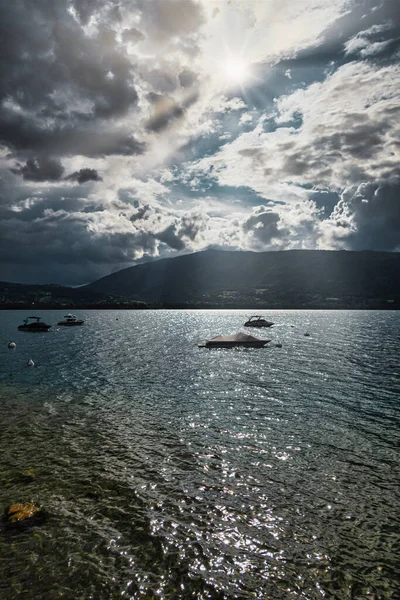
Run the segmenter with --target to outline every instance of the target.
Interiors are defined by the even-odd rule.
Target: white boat
[[[240,332],[234,335],[222,336],[217,336],[209,340],[204,344],[200,344],[199,347],[214,348],[222,348],[245,347],[249,347],[260,348],[265,346],[265,345],[272,340],[266,339],[261,339],[251,335],[245,334]]]
[[[250,319],[243,325],[246,327],[263,328],[268,327],[270,327],[275,324],[266,320],[261,317],[262,316],[256,315],[254,315],[250,317]]]
[[[59,326],[71,326],[82,325],[85,321],[78,319],[77,318],[74,314],[69,314],[64,316],[64,321],[57,322]]]

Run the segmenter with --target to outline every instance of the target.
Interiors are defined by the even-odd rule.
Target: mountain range
[[[25,298],[30,306],[111,308],[115,307],[142,308],[146,305],[152,307],[162,307],[269,308],[400,308],[400,253],[365,251],[338,251],[300,250],[261,252],[208,250],[191,254],[144,263],[111,274],[85,286],[73,288],[54,285],[40,286],[0,283],[0,307],[10,309],[10,300]]]
[[[359,252],[303,250],[264,252],[247,252],[208,250],[201,252],[137,265],[107,276],[85,287],[84,289],[121,296],[150,303],[183,304],[208,304],[216,306],[261,307],[315,307],[344,305],[349,306],[365,306],[400,305],[400,253],[364,251]]]

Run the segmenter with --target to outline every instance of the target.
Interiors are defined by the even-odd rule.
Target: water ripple
[[[398,590],[400,536],[399,463],[400,429],[398,361],[400,318],[395,312],[273,311],[270,315],[276,326],[268,332],[274,343],[262,350],[199,350],[196,344],[218,333],[232,333],[240,329],[247,314],[242,311],[205,311],[85,312],[85,326],[76,330],[56,330],[40,336],[15,332],[21,317],[16,311],[0,314],[3,345],[0,349],[1,505],[28,499],[44,506],[50,516],[44,525],[28,531],[0,528],[0,595],[2,600],[72,598],[107,600],[116,598],[225,600],[257,598],[290,599],[356,598],[394,599]],[[14,352],[7,349],[9,338],[18,342]],[[48,313],[45,319],[56,323],[58,313]],[[35,361],[35,368],[25,368],[28,357]]]

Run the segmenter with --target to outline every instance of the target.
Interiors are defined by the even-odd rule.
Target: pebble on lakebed
[[[29,502],[25,503],[18,503],[9,505],[5,510],[4,518],[7,523],[15,525],[41,524],[46,518],[46,514],[43,509]]]
[[[26,483],[31,483],[36,480],[37,473],[39,472],[39,468],[29,468],[18,472],[18,477],[21,482]]]

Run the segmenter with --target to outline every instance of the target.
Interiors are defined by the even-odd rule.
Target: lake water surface
[[[0,311],[0,512],[10,503],[31,501],[45,508],[49,518],[42,525],[24,530],[0,527],[0,600],[38,600],[187,599],[399,599],[400,579],[400,312],[358,311],[271,311],[265,314],[276,326],[254,334],[273,339],[265,349],[201,350],[196,345],[215,335],[245,331],[242,326],[251,311],[231,311],[81,311],[86,324],[75,328],[56,328],[61,311],[39,312],[53,327],[49,333],[35,334],[16,331],[26,313],[19,311]],[[18,343],[15,351],[6,348],[10,339]],[[25,366],[30,357],[36,366]]]

